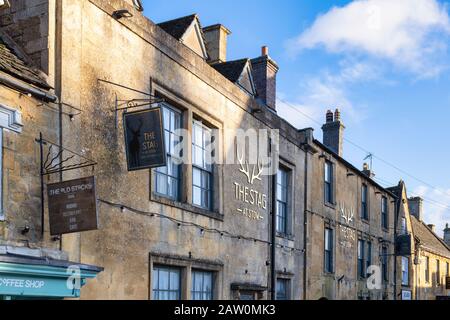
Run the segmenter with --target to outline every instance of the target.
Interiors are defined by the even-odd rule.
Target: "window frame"
[[[382,278],[384,283],[387,283],[389,280],[389,264],[388,247],[384,246],[382,246],[381,251],[382,269]]]
[[[290,184],[290,180],[291,170],[280,165],[277,172],[276,181],[277,188],[276,193],[277,206],[276,215],[276,233],[282,236],[286,236],[290,234]],[[279,188],[281,188],[281,192],[285,191],[285,200],[279,198]],[[284,173],[285,183],[284,187],[280,181],[281,173]],[[283,215],[280,214],[280,205],[285,209]],[[280,219],[284,222],[281,226]],[[282,226],[282,229],[279,228]]]
[[[424,270],[425,274],[425,281],[426,283],[430,283],[430,259],[427,255],[425,258],[425,266]]]
[[[181,160],[181,155],[174,155],[171,149],[171,136],[176,134],[172,132],[172,128],[167,129],[164,125],[166,121],[164,114],[165,110],[169,110],[167,111],[170,112],[170,117],[172,114],[177,114],[179,117],[179,128],[174,128],[173,131],[183,129],[183,120],[184,122],[183,112],[177,108],[171,105],[166,103],[162,103],[163,121],[163,129],[165,136],[167,131],[169,134],[169,141],[166,141],[166,150],[167,164],[165,167],[158,168],[154,169],[155,179],[154,185],[155,189],[154,193],[158,196],[170,199],[176,201],[181,201],[181,192],[183,181],[182,168],[182,164],[176,165],[178,170],[177,177],[160,171],[162,168],[166,168],[167,172],[169,171],[169,165],[172,159]],[[167,193],[159,192],[158,189],[158,179],[159,175],[165,177],[167,185],[167,191],[169,191],[169,185],[168,180],[175,180],[177,183],[176,192],[175,197]],[[171,125],[171,119],[168,119],[169,125]],[[181,139],[178,143],[182,143]],[[168,146],[169,150],[167,150]]]
[[[192,195],[191,199],[192,205],[202,209],[212,211],[214,207],[213,201],[214,197],[214,165],[210,164],[209,170],[206,164],[205,166],[206,159],[204,157],[206,157],[207,146],[204,136],[205,131],[209,131],[211,138],[213,129],[203,123],[203,121],[196,119],[192,119],[192,140],[191,144],[192,164],[192,181],[191,185],[192,189]],[[195,203],[194,197],[195,189],[200,189],[200,202],[203,202],[203,192],[207,192],[207,205]],[[195,127],[200,125],[202,134],[202,146],[197,145],[195,139]],[[198,165],[194,159],[195,157],[195,152],[196,148],[200,148],[202,152],[202,159],[203,166]],[[200,174],[200,185],[196,185],[194,176],[197,170]],[[204,173],[207,177],[208,187],[202,186]],[[212,144],[212,141],[208,142]]]
[[[365,262],[365,241],[362,239],[358,239],[357,248],[357,269],[358,279],[364,279],[366,276],[366,272],[364,272]]]
[[[410,283],[409,274],[409,258],[404,256],[401,257],[401,262],[402,286],[408,287]],[[406,270],[404,270],[404,264],[406,261]],[[405,279],[405,271],[406,273],[406,282]]]
[[[192,269],[191,270],[191,286],[190,290],[191,298],[192,301],[203,301],[214,300],[215,298],[214,294],[215,292],[214,284],[215,282],[215,272],[210,270],[205,270],[194,268]],[[198,291],[194,290],[195,284],[195,275],[197,274],[201,274],[202,278],[202,291]],[[210,275],[211,283],[210,292],[204,291],[203,292],[204,286],[204,282],[206,273]],[[211,295],[209,299],[194,299],[194,294],[199,294],[203,295],[207,294]]]
[[[288,301],[291,300],[291,279],[283,278],[277,278],[276,285],[276,300],[284,301]],[[280,298],[279,291],[279,283],[283,283],[285,285],[284,290],[285,295],[284,299],[282,298]]]
[[[152,300],[159,301],[178,301],[182,300],[182,268],[169,265],[154,264],[152,270]],[[168,271],[168,281],[169,289],[165,290],[159,289],[160,277],[159,278],[160,270],[164,270]],[[178,275],[178,290],[170,290],[170,286],[171,274],[176,271]],[[159,294],[160,292],[177,293],[178,297],[179,298],[175,299],[163,300],[159,299]],[[158,269],[157,275],[158,274],[157,278],[158,280],[156,284],[158,287],[158,289],[155,289],[155,273]],[[155,295],[156,291],[158,294],[158,299]]]
[[[361,205],[360,216],[361,220],[366,222],[370,221],[369,204],[369,188],[367,184],[366,183],[362,183],[361,188]]]
[[[381,223],[382,227],[384,230],[388,230],[389,228],[389,210],[388,199],[386,196],[382,196],[381,201]]]
[[[440,260],[438,259],[436,259],[436,282],[437,286],[440,286],[441,284],[441,275]]]
[[[329,160],[325,160],[324,165],[324,176],[323,174],[324,182],[324,200],[325,204],[331,205],[335,205],[334,200],[334,163]],[[328,178],[331,181],[327,181]],[[327,172],[329,173],[327,176]]]
[[[324,272],[327,274],[334,274],[334,230],[330,227],[325,227],[324,234]],[[327,239],[327,232],[328,234],[328,242]],[[327,249],[327,246],[331,248]]]
[[[372,264],[372,260],[373,248],[372,242],[370,240],[366,242],[367,246],[367,250],[366,265],[366,269],[365,271],[366,277],[370,276],[368,272],[369,268]]]

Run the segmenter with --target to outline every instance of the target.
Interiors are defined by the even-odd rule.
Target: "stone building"
[[[450,253],[450,248],[443,239],[436,234],[435,226],[426,224],[423,219],[423,199],[419,197],[412,197],[408,198],[405,184],[401,181],[397,187],[389,188],[398,196],[398,224],[396,232],[399,237],[406,236],[406,241],[410,243],[408,252],[400,253],[397,259],[397,298],[405,300],[435,300],[440,297],[448,297],[450,293],[447,282],[450,275],[449,263]],[[448,227],[444,232],[444,238],[448,236]]]
[[[95,277],[102,268],[68,261],[68,254],[61,250],[59,241],[54,241],[48,237],[42,237],[41,190],[40,160],[39,145],[36,141],[42,133],[50,141],[57,141],[59,136],[58,111],[52,103],[58,101],[47,81],[46,75],[35,68],[31,57],[10,37],[0,30],[0,182],[0,261],[0,300],[26,297],[42,297],[53,298],[78,297],[80,293],[78,289],[72,290],[65,285],[71,275],[68,268],[78,268],[81,284],[85,283],[86,279]]]
[[[374,174],[366,164],[362,171],[353,166],[343,158],[344,126],[340,116],[340,111],[327,111],[326,122],[323,127],[323,143],[313,140],[317,153],[312,159],[312,172],[311,199],[308,203],[306,218],[308,227],[306,231],[307,242],[306,271],[307,276],[306,291],[308,299],[334,299],[341,300],[372,299],[394,299],[394,232],[395,194],[381,186],[373,179]],[[376,288],[368,288],[368,281],[374,270],[370,266],[378,266],[377,273],[381,280]]]
[[[227,61],[227,41],[232,32],[220,24],[204,27],[196,14],[156,24],[143,16],[140,0],[38,0],[34,1],[11,1],[0,9],[2,53],[9,55],[0,61],[1,72],[20,80],[27,89],[13,88],[2,80],[0,103],[16,122],[9,123],[3,139],[3,213],[0,228],[0,258],[20,252],[58,261],[56,267],[79,266],[83,277],[82,299],[269,299],[275,295],[279,299],[394,299],[398,291],[394,245],[397,212],[400,206],[394,189],[386,189],[377,184],[369,167],[359,170],[343,158],[343,125],[339,111],[329,112],[323,130],[323,143],[314,138],[312,129],[299,130],[277,115],[276,80],[279,65],[269,56],[268,47],[263,47],[259,57]],[[55,146],[45,145],[43,151],[61,167],[71,154],[95,161],[92,165],[46,175],[44,184],[95,175],[98,201],[98,229],[53,237],[49,231],[47,197],[40,195],[40,156],[39,133]],[[128,172],[124,140],[123,113],[155,106],[161,107],[167,146],[167,167]],[[272,142],[262,132],[279,132],[278,149],[268,148],[267,155],[278,154],[275,176],[263,171],[263,152],[251,144],[240,148],[237,137],[242,130],[250,137]],[[372,271],[381,279],[378,288],[367,287]],[[274,264],[271,255],[273,246],[277,249]],[[2,60],[14,61],[13,69]],[[189,134],[180,138],[181,129]],[[231,156],[235,162],[222,161]],[[271,282],[274,270],[275,286]]]
[[[34,130],[26,136],[14,136],[17,144],[24,144],[33,154],[24,165],[33,167],[34,176],[16,178],[16,185],[34,189],[33,199],[27,202],[33,209],[21,208],[31,230],[41,230],[38,170],[39,166],[35,139],[38,132],[61,147],[96,161],[96,165],[48,176],[44,184],[95,175],[98,199],[98,230],[51,237],[49,231],[47,200],[44,196],[45,212],[44,235],[34,231],[20,235],[20,243],[45,247],[47,243],[70,260],[89,265],[105,268],[81,290],[81,299],[268,299],[272,289],[279,299],[303,299],[303,223],[306,159],[310,157],[311,130],[297,130],[276,114],[276,75],[278,67],[264,47],[260,57],[229,62],[226,58],[226,41],[230,31],[219,24],[203,28],[197,14],[157,25],[143,16],[137,0],[41,1],[10,1],[12,7],[0,10],[0,23],[5,33],[22,47],[30,62],[45,73],[46,82],[55,99],[45,104],[59,112],[41,110],[39,97],[27,109],[28,130]],[[182,155],[168,148],[167,156],[170,166],[156,169],[129,172],[127,168],[121,107],[135,107],[135,101],[161,101],[166,136],[177,139],[177,129],[186,129],[191,135],[180,141],[186,162],[178,166],[174,160]],[[273,129],[279,129],[280,166],[276,187],[279,194],[276,237],[276,288],[271,286],[271,221],[273,184],[271,175],[260,175],[258,163],[247,163],[250,149],[237,150],[235,139],[237,129]],[[214,150],[210,156],[218,159],[230,153],[240,159],[241,163],[225,164],[218,162],[210,166],[205,163],[206,146],[214,141]],[[9,234],[2,234],[2,242],[8,244],[15,238]],[[6,214],[4,226],[14,223],[15,216]],[[24,202],[18,198],[12,205],[23,206]],[[51,156],[59,156],[53,149]]]

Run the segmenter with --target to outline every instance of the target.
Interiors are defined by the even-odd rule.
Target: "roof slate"
[[[40,75],[39,71],[32,67],[28,65],[15,54],[12,49],[7,46],[2,38],[0,33],[0,70],[10,75],[28,83],[39,87],[47,90],[51,88],[47,83],[45,79]]]
[[[168,21],[157,24],[158,26],[178,40],[182,40],[181,39],[189,27],[196,18],[197,20],[197,14],[187,16]]]
[[[212,67],[232,82],[235,83],[239,80],[240,77],[243,72],[248,60],[249,59],[241,59],[239,60],[231,61],[213,65]]]
[[[420,243],[429,249],[447,257],[450,257],[450,248],[445,245],[442,239],[439,238],[424,222],[420,221],[414,216],[411,215],[411,220],[413,232],[414,236],[420,241]]]

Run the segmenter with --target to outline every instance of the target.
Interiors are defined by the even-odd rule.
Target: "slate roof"
[[[239,60],[231,61],[213,65],[212,67],[232,82],[235,83],[239,80],[239,78],[243,72],[245,67],[248,60],[249,59],[241,59]]]
[[[450,257],[450,248],[446,246],[442,239],[439,238],[424,222],[420,221],[414,216],[411,215],[411,220],[413,232],[414,237],[419,240],[419,241],[423,246],[432,251],[447,257]]]
[[[157,24],[158,26],[178,40],[181,40],[182,37],[186,31],[195,19],[197,19],[197,15],[196,14],[192,14],[192,15],[187,16],[168,21]]]
[[[12,49],[7,46],[5,42],[2,38],[0,33],[0,70],[12,76],[28,83],[47,90],[51,88],[47,83],[45,79],[40,75],[39,71],[32,67],[28,65],[15,54]]]

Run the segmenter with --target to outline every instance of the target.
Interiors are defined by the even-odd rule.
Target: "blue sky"
[[[346,127],[346,138],[376,155],[373,161],[373,168],[381,184],[395,184],[401,179],[406,181],[410,195],[422,195],[425,199],[425,222],[436,224],[439,235],[450,218],[450,166],[449,133],[447,129],[450,117],[450,56],[449,52],[450,26],[448,3],[437,0],[361,0],[357,1],[331,0],[312,1],[300,0],[267,1],[263,0],[229,1],[181,0],[144,0],[145,15],[156,23],[198,12],[203,26],[221,23],[231,30],[228,48],[228,60],[258,56],[262,45],[269,45],[270,55],[281,66],[278,76],[279,114],[289,119],[298,128],[314,126],[316,139],[322,137],[319,123],[323,123],[326,109],[340,107]],[[343,156],[358,167],[362,167],[366,153],[346,141]],[[385,163],[396,165],[402,172]]]

